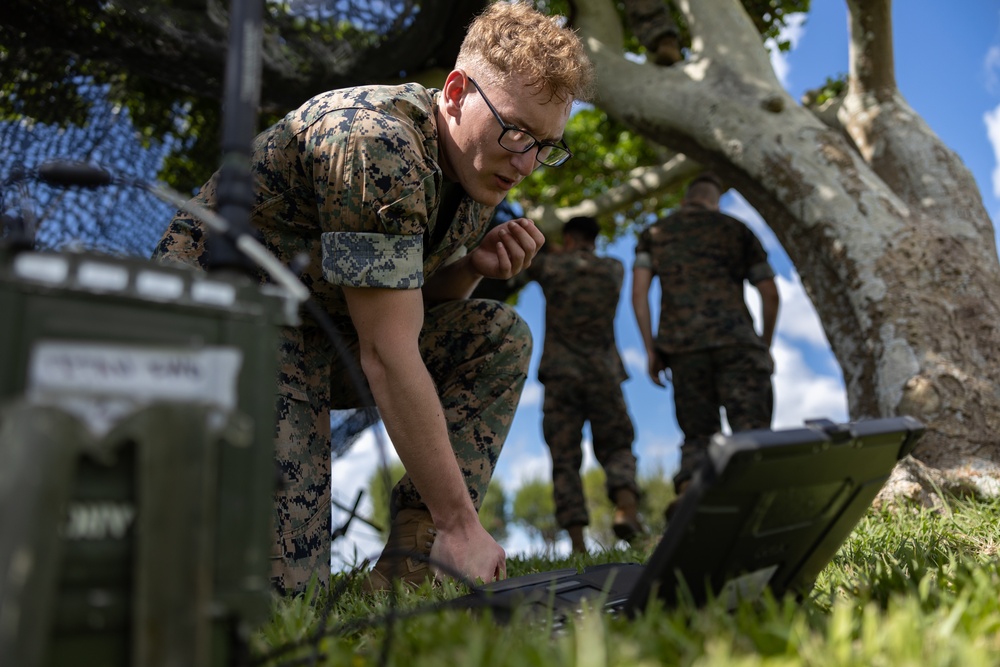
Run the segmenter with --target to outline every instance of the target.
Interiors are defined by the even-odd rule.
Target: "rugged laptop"
[[[528,605],[561,619],[582,608],[584,599],[630,616],[640,613],[654,595],[670,606],[685,598],[696,604],[721,597],[731,608],[741,599],[757,597],[767,587],[776,596],[808,593],[821,570],[827,565],[869,507],[899,459],[911,452],[925,427],[910,416],[838,424],[825,420],[810,421],[803,427],[780,430],[752,430],[713,438],[705,461],[682,496],[655,551],[646,564],[618,563],[526,575],[492,583],[453,601],[457,607],[491,608],[499,619],[507,618],[515,607]]]

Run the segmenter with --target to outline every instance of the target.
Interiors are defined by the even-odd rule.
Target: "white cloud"
[[[646,354],[644,349],[636,346],[630,346],[620,350],[622,360],[629,377],[638,377],[646,375],[647,371],[647,361]]]
[[[794,270],[789,278],[778,274],[775,279],[780,299],[778,317],[775,334],[776,340],[785,339],[808,345],[821,351],[828,351],[830,347],[817,312],[806,294],[799,275]],[[744,298],[754,322],[755,327],[758,332],[762,331],[761,299],[758,291],[752,285],[744,284]]]
[[[799,274],[795,271],[790,278],[779,276],[777,281],[780,298],[779,312],[777,328],[778,333],[783,337],[808,343],[818,347],[829,347],[826,336],[819,318],[814,307],[806,293]]]
[[[1000,46],[993,46],[988,49],[984,59],[983,68],[985,77],[986,89],[994,93],[1000,91]]]
[[[794,271],[789,278],[779,275],[776,279],[780,299],[776,336],[804,343],[820,349],[829,349],[829,344],[818,315],[805,291],[798,274]],[[760,330],[760,297],[758,292],[749,285],[745,287],[745,298],[759,332]]]
[[[801,349],[780,339],[771,351],[775,362],[775,374],[773,380],[775,396],[775,413],[772,425],[775,429],[801,426],[806,419],[825,418],[835,421],[846,421],[848,417],[845,387],[839,376],[815,373],[808,365]]]
[[[991,111],[985,113],[983,119],[986,126],[988,139],[993,149],[995,162],[994,168],[992,172],[992,186],[994,195],[1000,198],[1000,106],[997,107]]]
[[[583,453],[583,463],[580,464],[580,472],[584,473],[591,469],[600,467],[597,462],[597,460],[594,456],[594,442],[590,437],[589,426],[584,431],[584,436],[580,441],[580,448]]]
[[[529,378],[526,382],[521,394],[520,401],[518,405],[518,409],[541,407],[544,397],[544,386],[534,378]]]
[[[666,476],[672,476],[679,466],[680,456],[680,446],[683,438],[679,430],[672,424],[670,429],[664,429],[665,433],[645,434],[641,437],[642,447],[635,452],[638,459],[639,476],[644,476],[659,472]]]
[[[385,431],[383,424],[380,423],[367,429],[347,452],[333,461],[331,472],[333,495],[341,502],[352,502],[359,488],[366,488],[372,473],[385,457],[389,465],[400,462],[394,448]]]
[[[771,350],[775,365],[773,380],[775,399],[775,409],[772,425],[775,429],[799,426],[807,419],[826,418],[836,421],[847,420],[846,394],[836,361],[822,332],[818,318],[799,286],[798,297],[787,298],[797,294],[791,283],[779,277],[779,289],[783,298],[776,337]],[[758,293],[751,288],[747,288],[747,301],[759,331],[760,301]],[[806,352],[810,357],[811,364],[806,361]],[[813,368],[819,368],[826,372],[817,371]]]
[[[500,457],[494,478],[500,480],[506,491],[514,491],[527,482],[540,480],[547,481],[551,479],[551,459],[546,448],[543,453],[527,453],[521,452],[515,453],[509,450],[509,445],[505,445],[504,452]]]
[[[783,88],[789,88],[788,78],[790,71],[787,55],[778,49],[773,39],[769,39],[765,44],[769,50],[771,62],[776,75]],[[788,16],[788,23],[782,30],[780,35],[781,39],[789,41],[793,50],[806,32],[805,26],[806,14],[801,13]]]

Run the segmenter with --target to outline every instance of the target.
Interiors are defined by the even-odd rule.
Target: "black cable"
[[[334,541],[340,537],[344,536],[349,528],[350,524],[355,517],[357,517],[357,510],[363,496],[363,490],[359,491],[352,508],[344,510],[349,512],[349,515],[346,521],[340,526],[332,531],[331,536],[331,541]],[[341,507],[342,506],[334,502],[331,498],[331,503]]]
[[[377,524],[356,512],[358,502],[356,502],[353,509],[349,508],[332,497],[331,503],[339,509],[346,512],[349,512],[351,518],[356,518],[368,526],[380,533],[384,530],[383,527]],[[360,501],[361,492],[360,491],[358,501]]]

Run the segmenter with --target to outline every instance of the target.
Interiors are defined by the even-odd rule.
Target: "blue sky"
[[[939,0],[904,0],[893,4],[896,76],[901,94],[973,173],[992,221],[1000,220],[1000,4],[992,0],[968,0],[943,7]],[[777,240],[757,214],[737,193],[731,192],[723,199],[723,209],[746,222],[761,237],[777,273],[781,304],[774,349],[775,428],[800,425],[804,419],[822,417],[840,421],[848,418],[841,373],[798,277]],[[635,449],[641,473],[673,471],[681,436],[675,424],[671,392],[655,386],[646,376],[644,352],[628,299],[634,240],[628,237],[600,250],[626,264],[626,275],[616,325],[619,349],[631,377],[622,385],[636,429]],[[787,32],[794,45],[792,52],[772,59],[778,75],[794,98],[829,78],[848,71],[847,12],[843,0],[813,0],[811,13]],[[517,309],[530,325],[536,344],[530,376],[495,476],[509,492],[528,479],[549,478],[551,461],[541,433],[542,387],[535,377],[544,331],[544,299],[536,283],[524,289]],[[349,505],[376,465],[375,438],[367,435],[333,465],[335,498]],[[358,556],[376,556],[382,545],[373,531],[358,523],[334,547],[333,568]],[[503,546],[511,553],[537,550],[538,546],[517,530]],[[748,290],[748,302],[755,317],[760,308],[755,290]],[[585,468],[594,465],[588,434],[584,444]],[[334,524],[344,518],[334,511]]]

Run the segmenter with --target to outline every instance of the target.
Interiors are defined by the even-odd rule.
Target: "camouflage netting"
[[[102,166],[120,179],[161,180],[188,194],[206,180],[216,166],[221,152],[223,81],[228,58],[229,10],[237,0],[160,0],[108,3],[97,0],[11,0],[0,15],[0,201],[3,213],[18,218],[23,210],[31,228],[37,220],[36,247],[47,249],[78,247],[147,257],[173,209],[134,187],[114,186],[92,191],[50,187],[31,178],[31,170],[50,159],[71,159]],[[326,89],[413,77],[424,70],[451,67],[466,25],[487,0],[390,0],[381,4],[355,0],[289,0],[264,4],[259,130],[315,93]]]
[[[97,188],[63,187],[52,186],[35,178],[35,168],[50,160],[68,160],[84,162],[103,167],[119,180],[155,181],[164,157],[177,141],[171,138],[155,142],[146,149],[136,138],[127,113],[101,98],[99,89],[93,88],[93,102],[86,127],[70,126],[62,128],[25,119],[0,123],[0,176],[3,186],[0,195],[3,213],[13,219],[22,221],[33,234],[36,249],[89,249],[114,254],[148,257],[173,212],[173,208],[137,187],[117,184]],[[8,219],[6,234],[10,234],[12,221]]]

